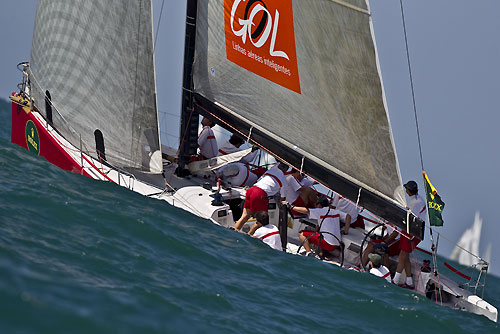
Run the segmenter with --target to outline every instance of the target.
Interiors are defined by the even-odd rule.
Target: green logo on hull
[[[40,148],[39,137],[37,129],[33,121],[29,120],[26,124],[26,141],[28,150],[35,153],[36,153],[38,156],[40,152]]]

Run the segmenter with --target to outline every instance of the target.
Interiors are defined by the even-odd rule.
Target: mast
[[[186,21],[184,63],[183,88],[181,114],[180,131],[180,138],[179,167],[178,172],[181,177],[186,164],[189,163],[189,157],[197,153],[197,141],[198,135],[199,113],[193,109],[193,96],[192,91],[193,87],[192,76],[192,70],[195,50],[196,32],[197,0],[187,0]]]

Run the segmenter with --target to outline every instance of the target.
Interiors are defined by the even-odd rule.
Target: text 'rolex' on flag
[[[443,226],[444,220],[443,222],[442,214],[445,204],[441,199],[437,192],[437,191],[431,183],[426,174],[423,170],[423,174],[425,186],[429,220],[431,226]]]
[[[301,94],[296,54],[293,15],[292,0],[225,0],[224,5],[226,52],[227,59],[251,72],[298,93]]]

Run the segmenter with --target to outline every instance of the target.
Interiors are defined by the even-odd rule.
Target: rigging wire
[[[400,0],[400,4],[402,20],[405,42],[407,59],[411,89],[413,106],[415,120],[419,150],[421,166],[422,170],[425,170],[424,167],[421,142],[420,136],[418,119],[417,114],[416,102],[414,90],[413,78],[411,69],[411,65],[409,51],[407,35],[405,19],[404,12],[403,4],[402,0]]]
[[[402,0],[400,0],[400,4],[402,20],[404,35],[406,51],[408,67],[412,98],[415,121],[419,151],[421,166],[422,171],[425,171],[424,167],[422,149],[417,112],[416,102],[414,89],[413,78],[411,68],[411,64],[409,51],[407,34],[403,3]],[[437,249],[435,246],[433,238],[433,231],[431,227],[430,230],[431,245],[434,273],[435,277],[438,275],[437,266]],[[427,208],[427,214],[430,222],[429,211]],[[408,222],[408,230],[409,228],[409,220]]]
[[[158,22],[157,24],[155,38],[153,48],[153,52],[155,52],[156,48],[156,44],[158,36],[160,24],[162,16],[162,14],[164,6],[164,0],[162,0],[162,3],[159,16]]]

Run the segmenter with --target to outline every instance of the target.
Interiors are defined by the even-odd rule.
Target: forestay
[[[151,0],[123,0],[119,1],[101,0],[75,0],[71,1],[55,0],[39,0],[37,9],[31,57],[31,80],[32,94],[38,109],[45,113],[44,96],[46,90],[50,92],[53,104],[59,114],[54,114],[54,126],[76,146],[80,148],[80,135],[84,150],[95,151],[94,130],[99,129],[103,135],[107,161],[118,167],[132,168],[150,172],[161,172],[161,160],[157,110],[153,52],[152,9]]]
[[[194,90],[205,98],[237,114],[238,118],[254,126],[307,158],[358,185],[404,206],[404,198],[401,194],[401,179],[385,103],[372,32],[368,4],[363,0],[338,1],[326,0],[290,0],[272,1],[211,0],[198,2],[196,49],[194,69]]]

